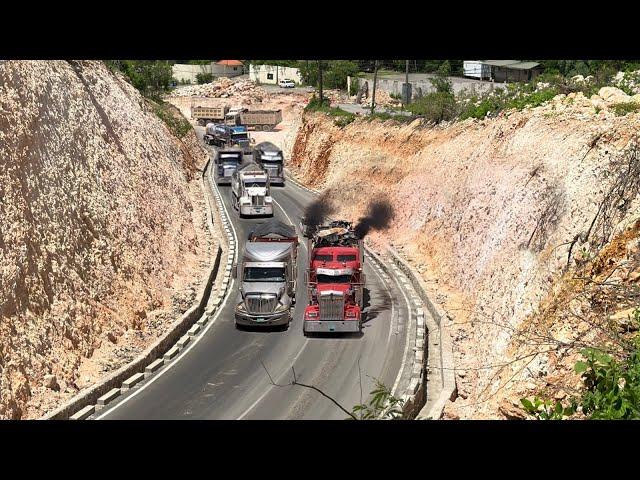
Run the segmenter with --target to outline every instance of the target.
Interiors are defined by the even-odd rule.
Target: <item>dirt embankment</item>
[[[436,299],[451,315],[459,397],[445,409],[448,417],[473,418],[498,418],[507,416],[504,402],[537,390],[539,384],[530,379],[550,379],[554,371],[546,353],[536,354],[510,378],[501,366],[530,352],[527,346],[514,342],[519,332],[559,282],[567,265],[597,252],[638,213],[638,168],[632,167],[628,151],[640,126],[640,116],[636,113],[618,117],[606,109],[586,108],[572,98],[561,97],[543,107],[501,115],[493,120],[469,120],[444,127],[426,127],[418,120],[406,126],[390,122],[358,120],[341,129],[330,118],[322,114],[305,115],[293,151],[293,172],[308,185],[326,189],[343,216],[356,221],[372,198],[389,198],[397,214],[390,230],[383,234],[373,234],[371,240],[379,245],[389,242],[402,252],[440,293]]]
[[[192,132],[178,141],[133,87],[110,72],[101,62],[10,61],[0,64],[0,268],[0,418],[38,418],[112,370],[129,361],[189,307],[211,259],[213,241],[205,225],[204,201],[197,171],[207,158]]]

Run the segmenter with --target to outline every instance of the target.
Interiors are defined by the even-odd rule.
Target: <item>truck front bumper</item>
[[[291,320],[291,314],[289,309],[287,311],[261,315],[244,313],[236,310],[235,315],[235,320],[236,324],[246,326],[279,326],[288,324]]]
[[[243,215],[248,216],[269,215],[273,215],[273,205],[255,206],[249,205],[245,205],[240,207],[240,213]]]
[[[330,321],[312,320],[312,321],[303,321],[303,331],[313,333],[331,333],[336,332],[340,333],[353,332],[360,332],[360,324],[359,320]]]
[[[284,176],[280,177],[273,176],[272,178],[270,175],[270,183],[273,185],[283,185],[285,184],[285,180]]]

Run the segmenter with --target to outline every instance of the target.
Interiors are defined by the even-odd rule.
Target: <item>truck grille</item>
[[[251,197],[252,199],[252,205],[255,206],[264,206],[264,196],[260,195],[255,195]]]
[[[270,177],[275,177],[279,176],[278,173],[278,167],[267,167],[266,170]]]
[[[320,320],[330,321],[333,320],[343,320],[344,314],[344,296],[340,293],[330,293],[328,294],[323,294],[319,295],[319,300]]]
[[[252,294],[246,296],[246,302],[247,308],[250,313],[273,313],[277,304],[277,299],[276,295],[272,294]]]

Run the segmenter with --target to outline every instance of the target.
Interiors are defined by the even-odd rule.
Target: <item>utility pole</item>
[[[374,112],[375,106],[375,98],[376,88],[377,78],[378,64],[378,60],[375,61],[374,73],[373,86],[372,97],[371,110],[371,114],[375,113]]]
[[[324,104],[323,103],[323,87],[322,66],[322,61],[318,59],[318,64],[319,84],[319,91],[320,105]]]
[[[410,97],[409,88],[409,60],[406,60],[406,65],[405,84],[407,85],[405,91],[404,99],[405,106],[409,104],[410,100],[409,95]]]

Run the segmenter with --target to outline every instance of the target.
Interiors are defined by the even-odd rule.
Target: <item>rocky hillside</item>
[[[0,418],[35,418],[46,412],[130,359],[190,305],[194,286],[205,272],[211,240],[203,222],[204,202],[196,171],[206,160],[192,132],[182,140],[176,139],[132,86],[112,73],[100,62],[32,61],[6,61],[0,65],[0,291]]]
[[[568,269],[598,253],[639,214],[638,201],[640,169],[633,151],[640,122],[638,111],[618,116],[615,105],[632,99],[618,90],[609,88],[589,100],[580,94],[561,95],[542,107],[502,113],[495,119],[465,121],[433,127],[416,120],[410,124],[359,119],[344,127],[337,126],[331,117],[319,113],[305,115],[294,147],[292,171],[306,184],[326,189],[343,216],[355,220],[363,213],[369,198],[389,198],[397,215],[390,230],[371,237],[379,245],[389,242],[409,258],[440,293],[435,300],[445,306],[451,317],[457,373],[458,398],[446,408],[447,416],[463,418],[502,418],[512,406],[509,395],[522,397],[538,388],[531,379],[550,379],[554,371],[542,346],[533,355],[519,334]],[[505,376],[503,365],[518,360],[520,368]]]

